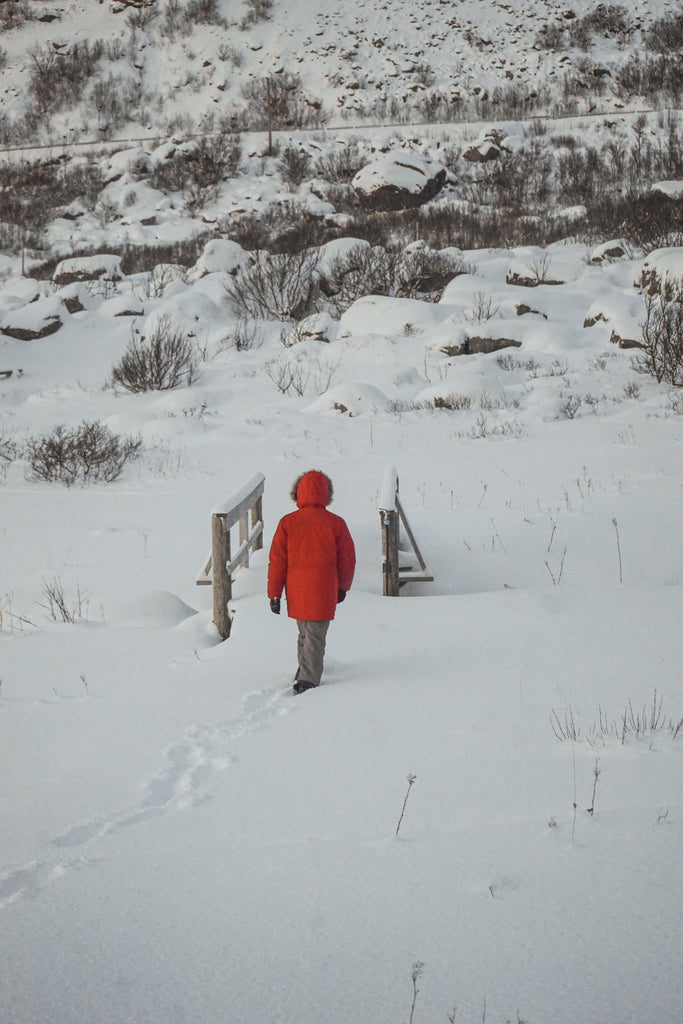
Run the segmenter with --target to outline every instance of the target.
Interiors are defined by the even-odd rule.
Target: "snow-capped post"
[[[263,531],[262,498],[265,482],[264,474],[259,473],[252,477],[227,500],[214,508],[211,514],[211,554],[196,580],[196,585],[212,585],[213,621],[221,637],[225,640],[230,634],[232,614],[229,604],[232,598],[232,588],[234,573],[242,564],[248,567],[250,552],[263,548]],[[233,557],[231,553],[230,529],[236,524],[239,530],[239,546]]]
[[[400,588],[405,582],[432,582],[434,578],[424,561],[398,496],[399,482],[397,470],[393,465],[385,469],[378,499],[382,542],[382,592],[384,596],[398,596]],[[402,523],[415,556],[420,568],[399,565],[399,528]]]
[[[394,466],[386,468],[378,501],[381,527],[382,547],[382,568],[383,596],[399,596],[398,542],[399,524],[396,506],[398,491],[398,475]]]

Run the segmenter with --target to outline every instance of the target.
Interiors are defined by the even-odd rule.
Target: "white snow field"
[[[680,542],[682,423],[678,393],[632,370],[632,353],[609,346],[610,322],[582,327],[587,310],[628,301],[642,262],[622,259],[594,266],[578,244],[549,249],[567,284],[526,289],[504,284],[507,269],[530,253],[466,253],[502,312],[479,327],[505,336],[513,325],[504,311],[519,295],[546,315],[519,317],[521,346],[488,355],[446,357],[440,350],[447,325],[455,338],[471,301],[467,276],[456,278],[439,305],[410,303],[410,332],[400,329],[403,300],[361,300],[332,342],[299,342],[299,359],[335,361],[334,398],[281,394],[264,368],[283,351],[277,329],[264,328],[261,345],[242,352],[219,344],[192,387],[134,396],[102,385],[128,334],[102,298],[43,341],[2,340],[2,364],[24,370],[1,383],[5,425],[17,434],[98,417],[116,431],[141,432],[147,451],[114,483],[70,487],[27,479],[25,461],[9,462],[1,486],[2,601],[0,719],[3,779],[0,889],[3,947],[0,999],[3,1024],[108,1022],[402,1021],[411,1010],[413,964],[423,962],[414,1020],[490,1020],[675,1023],[680,1014],[682,768],[680,634],[683,557]],[[298,472],[316,466],[328,472],[357,546],[357,578],[330,631],[325,677],[319,690],[292,697],[296,627],[270,614],[264,592],[268,543]],[[257,472],[265,473],[265,546],[236,577],[232,634],[220,644],[211,620],[210,589],[193,585],[209,548],[209,511]],[[390,465],[398,469],[402,503],[435,583],[407,585],[398,598],[382,597],[378,493]],[[182,319],[210,289],[205,277],[147,305],[151,318],[170,303]],[[49,584],[60,586],[76,622],[49,615]],[[218,336],[218,307],[207,299],[199,330],[210,340]],[[461,407],[435,409],[425,398],[459,395]],[[411,773],[415,775],[398,837],[395,832]]]
[[[264,150],[264,133],[245,135],[238,169],[202,196],[153,188],[148,178],[188,136],[213,130],[251,78],[288,72],[331,113],[327,130],[279,132],[279,145],[305,148],[312,160],[355,147],[372,165],[388,154],[440,167],[448,149],[503,147],[559,157],[608,146],[625,177],[633,145],[660,156],[681,137],[676,104],[620,97],[616,72],[645,51],[645,29],[680,5],[642,0],[631,32],[594,32],[589,50],[538,43],[543,24],[562,31],[597,7],[590,0],[492,3],[273,4],[270,19],[236,29],[253,3],[217,2],[229,27],[206,24],[165,36],[166,8],[144,29],[130,27],[130,4],[29,1],[0,7],[0,156],[13,166],[40,155],[72,173],[91,156],[102,165],[101,193],[77,197],[31,234],[13,206],[22,182],[0,187],[0,269],[0,1024],[680,1024],[683,1001],[683,680],[681,676],[683,391],[637,370],[639,342],[647,312],[643,272],[682,281],[683,250],[673,237],[649,252],[622,238],[576,236],[571,225],[584,208],[554,192],[537,219],[567,224],[566,238],[551,245],[442,250],[458,269],[438,301],[364,294],[342,312],[325,303],[303,322],[244,318],[225,292],[256,260],[229,230],[243,215],[301,208],[345,231],[320,250],[320,271],[355,246],[354,217],[311,177],[292,186]],[[269,610],[265,587],[269,544],[296,476],[313,467],[328,472],[357,549],[355,580],[330,629],[322,686],[295,697],[296,626]],[[211,513],[262,472],[264,545],[234,577],[232,635],[222,643],[213,622],[211,589],[194,583],[209,553]],[[483,95],[510,83],[547,96],[547,121],[398,125],[378,116],[377,97],[409,106],[431,88],[462,92],[468,117]],[[37,476],[30,445],[94,423],[139,447],[114,481],[54,482]],[[99,40],[106,50],[81,103],[61,106],[20,139],[37,58]],[[169,390],[127,391],[111,378],[132,343],[157,331],[178,331],[194,351],[193,379]],[[398,471],[401,503],[433,579],[383,597],[379,510],[390,468]],[[123,247],[184,244],[201,232],[207,243],[192,268],[166,262],[135,274],[123,270]],[[88,90],[109,76],[142,99],[130,120],[109,131]],[[471,201],[478,168],[459,159],[433,209]],[[568,72],[590,80],[572,119],[549,120]],[[683,186],[674,172],[655,186],[674,203]],[[401,561],[416,563],[404,529]],[[48,255],[63,266],[38,277]]]

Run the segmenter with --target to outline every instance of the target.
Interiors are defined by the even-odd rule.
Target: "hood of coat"
[[[299,508],[310,506],[320,506],[324,507],[331,502],[333,494],[332,482],[328,476],[321,471],[313,470],[302,474],[295,482],[292,488],[292,497]]]

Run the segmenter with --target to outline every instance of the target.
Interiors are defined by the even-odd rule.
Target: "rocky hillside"
[[[308,127],[355,124],[450,121],[589,112],[677,104],[681,92],[683,17],[674,0],[643,0],[637,5],[596,4],[594,0],[511,2],[386,0],[372,4],[350,0],[341,7],[326,0],[243,0],[0,0],[0,143],[8,147],[38,142],[64,144],[83,140],[220,129],[258,129],[268,125]],[[264,98],[263,80],[272,80],[274,94]]]

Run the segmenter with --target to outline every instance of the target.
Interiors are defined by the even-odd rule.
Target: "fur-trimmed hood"
[[[291,488],[290,495],[299,508],[314,505],[325,507],[330,504],[333,498],[333,485],[331,479],[323,472],[316,470],[303,472],[295,481]]]

